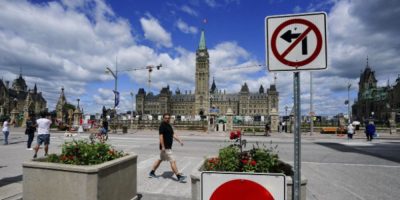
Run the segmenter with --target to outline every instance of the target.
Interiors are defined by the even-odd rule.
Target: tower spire
[[[35,82],[34,89],[34,94],[37,94],[37,86]]]
[[[367,54],[366,63],[366,68],[370,68],[369,63],[369,59]]]
[[[200,43],[199,41],[199,48],[197,49],[201,50],[205,50],[206,48],[206,43],[204,29],[201,31]]]

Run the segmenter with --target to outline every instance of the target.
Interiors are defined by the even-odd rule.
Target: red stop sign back
[[[249,180],[241,179],[235,179],[237,180],[232,180],[225,183],[218,187],[213,193],[210,199],[211,200],[274,200],[273,196],[271,195],[269,191],[259,184],[255,182]]]

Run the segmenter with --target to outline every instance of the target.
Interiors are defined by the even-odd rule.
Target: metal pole
[[[314,134],[313,133],[314,126],[313,119],[314,114],[313,111],[313,90],[312,77],[312,73],[310,70],[310,135]]]
[[[348,117],[349,125],[351,123],[351,119],[350,108],[350,98],[349,91],[351,87],[351,85],[349,82],[348,87]]]
[[[115,80],[115,90],[114,88],[115,92],[117,92],[117,87],[118,89],[117,85],[118,87],[118,72],[117,57],[116,59],[116,63],[115,78],[114,76]],[[114,105],[115,115],[116,113],[116,97],[114,100]]]
[[[294,144],[294,167],[293,186],[293,190],[292,195],[293,193],[293,200],[300,200],[301,194],[301,161],[301,144],[300,117],[300,84],[300,76],[299,72],[294,72],[294,100],[295,122]]]

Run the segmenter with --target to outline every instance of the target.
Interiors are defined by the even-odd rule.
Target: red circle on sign
[[[322,36],[320,32],[316,26],[312,23],[309,21],[302,19],[293,19],[286,21],[278,26],[274,32],[271,39],[271,49],[276,58],[282,63],[292,67],[301,67],[313,61],[319,54],[321,50],[322,46]],[[276,44],[278,36],[281,30],[287,26],[295,23],[302,24],[308,27],[307,29],[311,29],[315,34],[316,36],[317,42],[316,48],[309,58],[308,58],[304,60],[295,62],[287,60],[283,55],[278,52],[277,48],[277,44]],[[295,40],[297,40],[301,37],[300,35],[300,37]]]
[[[213,193],[210,199],[211,200],[274,200],[273,196],[271,195],[269,191],[259,184],[255,182],[249,180],[239,179],[235,179],[237,180],[232,180],[225,183],[218,187]]]

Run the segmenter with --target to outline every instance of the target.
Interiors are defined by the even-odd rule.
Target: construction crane
[[[150,93],[151,85],[151,74],[153,70],[153,69],[157,69],[158,71],[162,66],[163,68],[162,64],[160,64],[156,66],[154,65],[149,65],[145,67],[138,68],[128,69],[123,71],[133,71],[144,70],[148,70],[148,90]]]

